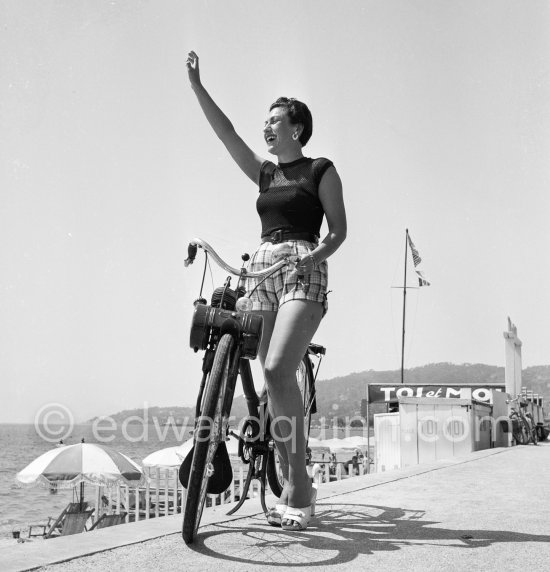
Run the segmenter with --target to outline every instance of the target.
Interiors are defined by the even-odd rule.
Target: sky
[[[314,117],[314,134],[303,154],[332,159],[342,179],[348,219],[348,239],[330,260],[329,311],[313,340],[328,347],[319,378],[324,379],[366,370],[398,370],[401,363],[402,294],[406,228],[418,249],[430,286],[407,290],[405,368],[437,362],[505,364],[503,332],[509,315],[519,330],[525,367],[550,363],[546,319],[550,314],[549,223],[550,141],[550,5],[545,0],[346,0],[280,0],[276,3],[259,0],[0,0],[0,356],[0,422],[33,422],[56,408],[78,421],[148,405],[192,405],[199,387],[201,358],[188,347],[193,301],[199,293],[203,262],[184,269],[187,242],[196,235],[207,240],[234,266],[259,243],[260,225],[255,208],[257,189],[240,171],[210,129],[188,84],[185,62],[189,49],[199,53],[203,83],[253,151],[269,159],[261,131],[270,103],[283,94],[306,101]],[[214,287],[222,284],[226,273],[213,269]],[[409,258],[408,286],[416,285]]]

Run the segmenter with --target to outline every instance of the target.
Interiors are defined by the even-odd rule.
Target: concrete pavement
[[[258,499],[248,500],[236,516],[226,517],[227,505],[205,511],[197,542],[187,547],[180,538],[181,514],[119,526],[70,537],[14,545],[0,550],[0,571],[40,569],[51,571],[107,570],[116,567],[117,572],[143,570],[250,570],[259,566],[266,570],[285,569],[339,570],[356,569],[397,570],[550,570],[550,528],[548,520],[550,505],[550,442],[538,445],[480,451],[464,457],[320,485],[316,518],[306,532],[293,533],[270,527],[265,521]]]

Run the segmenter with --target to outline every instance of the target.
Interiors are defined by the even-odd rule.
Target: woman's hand
[[[190,51],[186,61],[186,65],[190,82],[193,86],[201,84],[200,78],[199,61],[199,57],[194,51]]]
[[[296,266],[296,270],[298,275],[302,275],[306,276],[311,274],[316,269],[318,265],[313,255],[309,254],[299,260]]]

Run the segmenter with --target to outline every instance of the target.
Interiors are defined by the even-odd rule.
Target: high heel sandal
[[[302,508],[288,507],[281,519],[281,528],[288,531],[301,531],[306,530],[312,517],[315,516],[315,507],[317,495],[317,485],[312,484],[311,503],[309,506]]]
[[[284,504],[278,504],[276,503],[274,508],[269,509],[266,515],[267,520],[270,525],[276,527],[281,527],[282,520],[283,516],[288,509],[288,505]]]

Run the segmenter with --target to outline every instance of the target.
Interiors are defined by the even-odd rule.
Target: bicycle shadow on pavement
[[[195,543],[187,547],[206,556],[230,561],[260,565],[305,567],[310,566],[326,566],[350,562],[359,556],[384,551],[395,551],[410,546],[434,545],[434,549],[445,547],[472,549],[487,547],[495,543],[528,542],[550,542],[550,535],[535,535],[503,530],[486,530],[478,529],[460,530],[437,527],[438,522],[424,519],[425,511],[403,509],[394,507],[344,503],[332,504],[324,503],[317,506],[317,514],[306,531],[290,532],[269,526],[262,515],[255,516],[244,525],[240,520],[213,525],[201,530]]]

